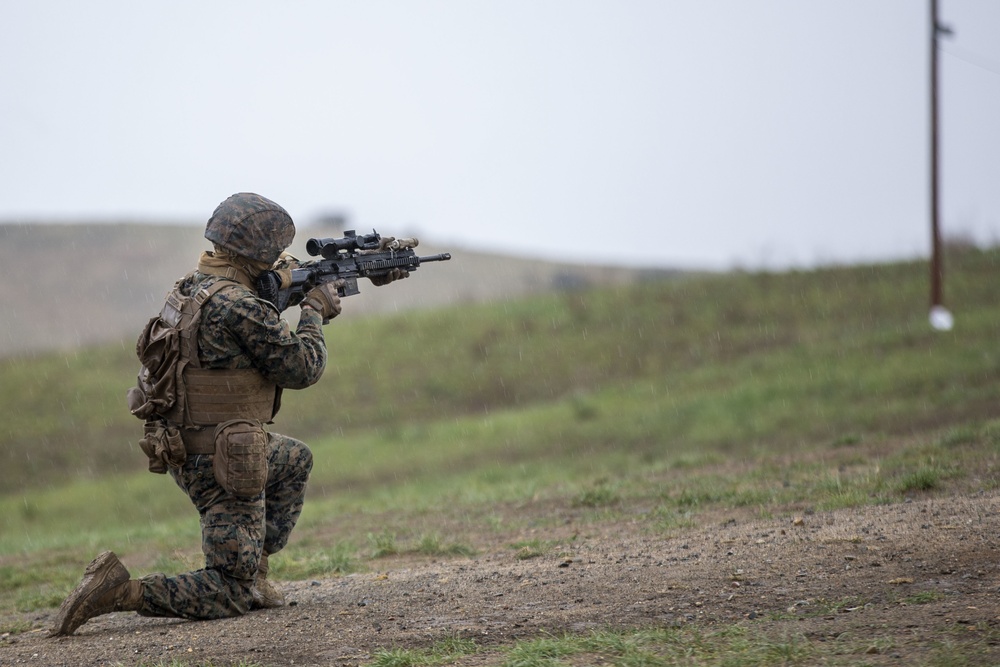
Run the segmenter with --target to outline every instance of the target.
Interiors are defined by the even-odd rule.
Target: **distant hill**
[[[175,280],[194,268],[201,251],[211,248],[200,227],[181,225],[79,223],[75,224],[0,224],[0,260],[4,269],[0,290],[0,357],[30,352],[120,341],[130,348],[140,328],[160,307],[163,298]],[[376,313],[509,298],[546,291],[574,289],[594,285],[626,284],[651,277],[662,278],[679,272],[536,261],[421,244],[420,253],[453,252],[452,261],[423,267],[409,279],[385,288],[362,287],[362,294],[345,301],[344,317],[352,318]],[[290,252],[306,259],[305,241],[312,236],[342,236],[342,229],[300,229]],[[294,320],[294,308],[286,314]]]

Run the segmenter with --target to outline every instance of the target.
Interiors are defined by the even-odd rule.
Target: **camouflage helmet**
[[[295,234],[294,224],[289,214],[281,206],[270,200],[254,193],[238,193],[229,197],[216,208],[207,224],[205,238],[235,254],[271,265],[291,243]]]

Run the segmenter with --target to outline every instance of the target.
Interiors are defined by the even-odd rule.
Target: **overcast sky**
[[[203,223],[220,200],[237,191],[254,191],[274,199],[304,224],[327,212],[347,212],[354,227],[392,234],[415,232],[436,243],[583,261],[712,268],[797,266],[926,256],[929,252],[929,0],[380,0],[272,2],[177,0],[171,2],[8,0],[0,8],[0,221],[140,219]],[[985,244],[1000,243],[1000,1],[940,0],[941,17],[956,33],[941,45],[942,226],[945,236],[963,236]]]

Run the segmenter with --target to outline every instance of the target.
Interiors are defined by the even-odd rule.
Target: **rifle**
[[[257,290],[260,297],[273,303],[280,312],[301,302],[307,293],[319,284],[339,280],[344,282],[337,290],[341,297],[359,294],[358,277],[378,278],[386,276],[394,269],[410,272],[416,270],[422,263],[451,260],[450,252],[420,258],[412,249],[419,244],[416,238],[393,239],[387,242],[374,230],[371,234],[357,235],[354,230],[344,231],[344,238],[310,238],[305,246],[309,255],[323,258],[295,264],[290,270],[273,270],[263,273],[257,280]]]

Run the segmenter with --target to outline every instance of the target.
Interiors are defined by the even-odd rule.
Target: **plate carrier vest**
[[[188,297],[180,292],[180,285],[194,274],[189,274],[177,283],[168,295],[159,315],[150,319],[137,341],[136,352],[141,364],[136,386],[128,391],[129,408],[134,415],[147,421],[160,421],[179,428],[188,455],[214,453],[214,427],[223,422],[240,419],[270,423],[280,407],[280,389],[254,369],[203,369],[199,361],[197,340],[202,307],[213,295],[225,289],[238,287],[239,283],[222,277]]]

